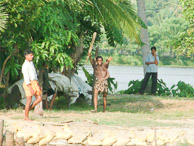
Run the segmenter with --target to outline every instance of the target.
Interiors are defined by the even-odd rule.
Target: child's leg
[[[98,90],[96,89],[94,89],[94,103],[95,111],[97,111],[98,98]]]
[[[107,92],[104,92],[103,94],[104,106],[103,112],[107,111],[106,110],[107,100]]]

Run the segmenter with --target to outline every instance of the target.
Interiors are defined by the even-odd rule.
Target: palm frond
[[[103,24],[104,27],[108,26],[109,28],[105,28],[105,30],[113,30],[113,28],[118,28],[120,31],[120,33],[124,33],[128,35],[131,38],[135,38],[137,42],[140,42],[140,38],[137,32],[137,31],[141,26],[145,28],[146,28],[145,24],[143,22],[138,16],[130,3],[131,2],[125,1],[105,0],[106,1],[98,0],[87,0],[94,4],[92,5],[94,6],[90,7],[90,16],[95,19],[99,21]],[[111,28],[112,26],[112,29],[109,29]]]
[[[8,16],[4,11],[4,8],[1,4],[0,6],[0,32],[3,32],[5,30],[6,26],[6,24]]]

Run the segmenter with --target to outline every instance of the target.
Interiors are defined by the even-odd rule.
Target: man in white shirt
[[[152,47],[151,50],[151,52],[147,57],[145,64],[147,65],[146,70],[146,74],[142,83],[139,93],[142,94],[143,94],[147,86],[150,76],[152,76],[152,83],[151,94],[154,95],[156,94],[157,86],[157,76],[158,68],[159,58],[156,53],[156,47]]]
[[[34,65],[32,61],[34,56],[32,51],[27,49],[24,53],[25,57],[25,61],[22,66],[22,71],[24,79],[23,88],[24,88],[27,99],[26,105],[25,108],[25,120],[30,121],[32,121],[29,118],[29,111],[34,108],[37,104],[41,102],[42,98],[41,97],[42,92],[40,87],[38,83],[38,80],[36,71]],[[31,104],[33,94],[36,98],[36,100]]]

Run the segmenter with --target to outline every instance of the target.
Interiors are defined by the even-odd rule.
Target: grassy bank
[[[43,118],[34,117],[32,113],[30,113],[31,118],[37,121],[59,122],[69,120],[77,121],[81,121],[88,120],[96,122],[103,125],[119,126],[126,127],[186,127],[190,127],[194,126],[194,100],[191,98],[183,98],[161,97],[150,96],[128,95],[108,95],[108,101],[107,112],[105,113],[102,112],[103,108],[102,104],[102,100],[99,101],[98,113],[91,113],[90,110],[94,109],[89,105],[85,104],[82,100],[74,104],[68,110],[67,104],[67,100],[62,97],[56,99],[53,111],[45,111]],[[8,111],[0,111],[0,117],[9,118],[15,120],[19,119],[23,119],[24,114],[22,108],[17,108],[19,109]]]

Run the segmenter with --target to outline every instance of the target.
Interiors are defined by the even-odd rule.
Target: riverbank
[[[75,130],[77,126],[77,129],[81,124],[83,130],[85,125],[87,130],[89,125],[91,133],[96,130],[103,132],[103,130],[113,133],[121,129],[125,131],[127,130],[130,133],[137,134],[145,142],[146,137],[142,137],[141,136],[142,133],[145,136],[145,133],[154,133],[154,129],[157,129],[158,135],[167,135],[176,131],[177,139],[170,134],[169,141],[175,139],[177,140],[173,142],[182,142],[178,138],[186,138],[182,139],[186,146],[187,141],[185,141],[190,135],[188,134],[194,134],[194,128],[193,130],[194,122],[194,99],[190,98],[183,98],[161,97],[150,96],[132,95],[108,95],[108,101],[107,112],[105,113],[102,112],[102,100],[99,101],[98,113],[92,113],[89,111],[93,108],[82,101],[80,101],[70,107],[70,109],[67,108],[67,101],[63,97],[57,98],[54,106],[54,110],[50,111],[44,111],[44,117],[38,117],[30,113],[30,116],[34,121],[30,123],[31,127],[35,126],[45,125],[49,125],[56,130],[56,126],[63,127],[65,122],[70,123],[69,126]],[[14,110],[0,110],[0,118],[5,120],[5,124],[6,128],[12,128],[16,126],[19,127],[22,125],[28,125],[28,123],[23,120],[24,115],[22,107]],[[158,143],[160,138],[158,136]]]
[[[67,104],[67,100],[64,99],[64,97],[58,97],[56,100],[52,111],[45,111],[43,118],[39,118],[33,117],[33,113],[30,113],[31,118],[36,121],[45,121],[56,122],[68,120],[78,121],[89,120],[96,122],[103,125],[120,126],[127,127],[136,127],[147,126],[145,127],[159,126],[163,127],[174,126],[187,127],[194,126],[194,122],[188,122],[189,118],[192,121],[194,118],[194,98],[180,98],[152,96],[130,95],[120,95],[114,94],[116,95],[109,95],[108,100],[107,113],[102,113],[103,109],[102,102],[102,98],[99,102],[98,113],[91,113],[92,107],[88,105],[82,101],[79,101],[71,106],[68,110]],[[18,108],[14,110],[0,110],[0,117],[2,118],[14,120],[22,120],[24,115],[22,108]],[[180,120],[181,122],[177,122]]]
[[[111,62],[112,65],[121,66],[141,66],[143,65],[142,60],[142,56],[134,55],[116,55],[116,57],[113,53],[111,56],[111,54],[109,55],[102,55],[103,58],[106,59],[110,56],[114,57],[113,58],[113,60]],[[194,58],[188,57],[176,57],[178,58],[170,57],[160,57],[159,55],[160,59],[159,66],[164,67],[194,67]],[[81,63],[86,64],[90,64],[89,62],[85,62],[86,58],[82,59]]]

